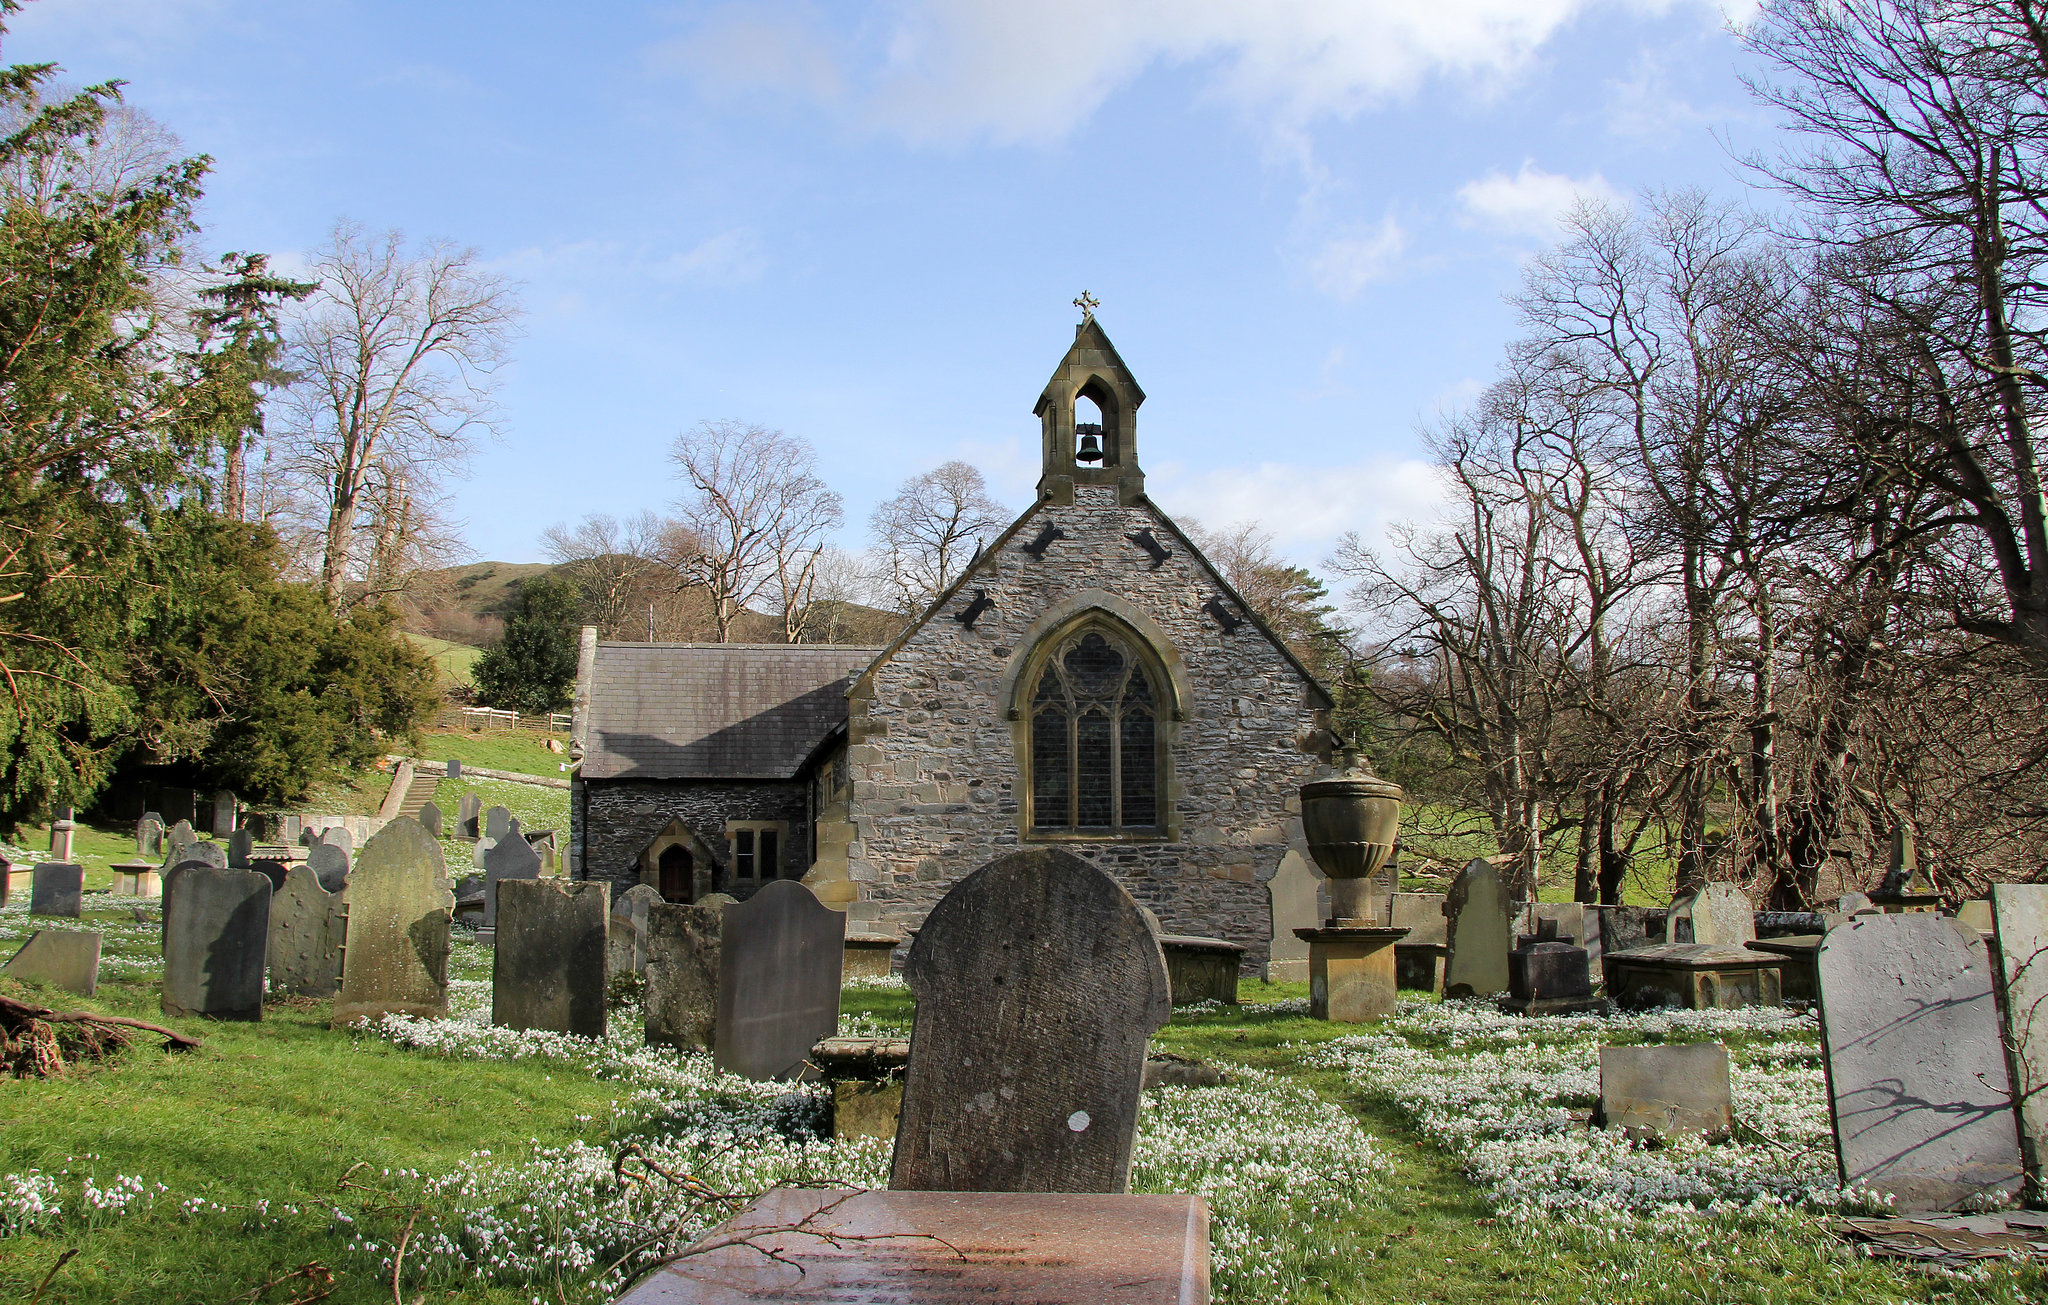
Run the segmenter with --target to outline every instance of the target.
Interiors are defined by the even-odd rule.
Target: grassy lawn
[[[454,757],[466,765],[559,779],[568,778],[566,769],[568,736],[521,730],[493,731],[434,731],[423,734],[418,756],[429,760],[446,761]],[[563,746],[564,752],[552,752],[545,744],[551,739]]]
[[[434,662],[442,686],[470,684],[472,668],[483,652],[481,648],[421,634],[404,631],[404,637]]]
[[[826,1181],[885,1174],[886,1149],[807,1141],[803,1093],[711,1079],[700,1060],[638,1047],[628,1007],[605,1042],[493,1033],[475,1022],[487,1004],[489,951],[459,940],[452,963],[461,1018],[423,1027],[411,1040],[326,1028],[326,1002],[273,1003],[261,1024],[174,1023],[206,1043],[200,1051],[171,1056],[142,1041],[115,1060],[48,1079],[0,1080],[0,1299],[28,1300],[67,1250],[45,1302],[289,1302],[313,1299],[330,1273],[336,1305],[393,1301],[389,1260],[401,1235],[410,1237],[403,1301],[591,1301],[605,1294],[534,1248],[582,1245],[609,1190],[612,1157],[627,1139],[661,1148],[742,1191],[794,1176]],[[1646,1220],[1611,1238],[1612,1222],[1510,1219],[1396,1086],[1326,1065],[1317,1053],[1395,1035],[1439,1060],[1477,1053],[1478,1034],[1429,1035],[1314,1022],[1303,1013],[1305,986],[1246,983],[1243,1007],[1179,1010],[1156,1046],[1226,1068],[1236,1084],[1150,1093],[1140,1139],[1139,1180],[1211,1193],[1221,1300],[1496,1302],[2021,1302],[2048,1294],[2042,1271],[1994,1265],[1943,1275],[1863,1258],[1823,1231],[1824,1214]],[[122,908],[91,912],[86,923],[106,929],[111,974],[93,1001],[34,991],[0,978],[0,993],[156,1020],[155,922]],[[913,1004],[902,987],[856,984],[844,993],[843,1032],[907,1031]],[[57,1217],[28,1214],[30,1171],[56,1176]],[[0,913],[7,948],[32,926],[17,910]],[[1183,1152],[1209,1157],[1192,1179],[1168,1162]],[[1332,1172],[1323,1144],[1340,1143],[1354,1161]],[[733,1153],[752,1145],[766,1158],[736,1169]],[[1252,1120],[1264,1104],[1284,1104],[1275,1121]]]

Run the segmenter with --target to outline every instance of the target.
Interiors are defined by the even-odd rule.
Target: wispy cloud
[[[1318,566],[1345,532],[1356,531],[1370,543],[1381,543],[1392,524],[1433,519],[1446,499],[1440,474],[1428,461],[1386,455],[1343,466],[1312,466],[1275,462],[1190,472],[1178,464],[1165,464],[1148,474],[1148,493],[1171,514],[1189,516],[1212,528],[1250,522],[1273,536],[1280,550],[1303,565]]]
[[[1386,276],[1408,246],[1408,235],[1391,212],[1374,226],[1355,232],[1326,239],[1308,265],[1316,288],[1339,301],[1353,299],[1369,284]]]
[[[1518,172],[1511,176],[1496,170],[1463,185],[1457,194],[1468,221],[1503,235],[1547,241],[1556,238],[1561,218],[1582,200],[1622,201],[1622,195],[1597,172],[1579,178],[1546,172],[1525,161]]]

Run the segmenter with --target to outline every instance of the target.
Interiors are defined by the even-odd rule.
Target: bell
[[[1104,456],[1101,439],[1101,425],[1084,423],[1077,425],[1076,429],[1079,436],[1079,447],[1074,459],[1080,463],[1100,463]]]

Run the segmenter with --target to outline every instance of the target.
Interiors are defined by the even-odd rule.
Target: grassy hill
[[[407,630],[403,636],[433,660],[443,686],[471,683],[471,669],[484,652],[481,648]]]
[[[495,643],[502,633],[503,621],[516,605],[516,587],[519,582],[554,570],[551,564],[489,561],[423,573],[405,604],[405,628],[410,632],[455,644],[478,648]]]

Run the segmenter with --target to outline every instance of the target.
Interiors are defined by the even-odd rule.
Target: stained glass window
[[[1147,670],[1132,650],[1108,633],[1092,628],[1065,640],[1045,663],[1031,701],[1032,826],[1037,829],[1112,832],[1156,829],[1159,751],[1155,698]]]

